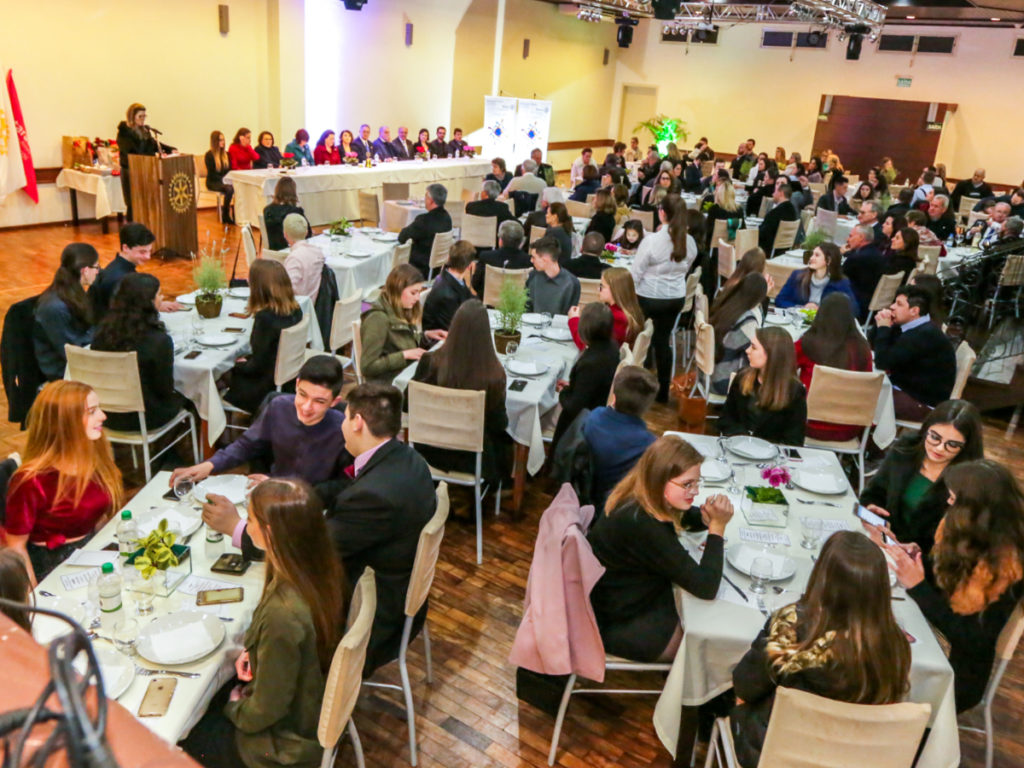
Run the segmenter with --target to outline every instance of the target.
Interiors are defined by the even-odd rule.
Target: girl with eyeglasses
[[[629,473],[616,485],[587,537],[595,555],[606,570],[590,596],[606,652],[639,661],[672,660],[681,642],[683,630],[673,594],[674,584],[702,599],[714,599],[718,592],[723,566],[724,531],[734,512],[727,496],[714,494],[700,507],[693,506],[700,489],[700,468],[704,457],[697,449],[677,436],[665,435],[649,446]],[[684,530],[706,530],[708,534],[699,564],[680,543],[679,534]]]
[[[919,432],[900,438],[886,456],[879,470],[861,494],[860,501],[871,510],[886,518],[892,536],[908,545],[912,543],[925,552],[931,551],[936,529],[946,509],[949,494],[945,482],[945,472],[951,467],[959,463],[983,458],[982,426],[978,410],[969,401],[952,400],[939,404],[925,419]]]

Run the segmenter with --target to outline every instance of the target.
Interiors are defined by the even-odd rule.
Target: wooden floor
[[[554,719],[529,706],[519,705],[515,696],[515,671],[506,659],[518,625],[537,524],[552,489],[532,480],[528,489],[525,518],[516,522],[486,515],[483,565],[475,566],[474,525],[454,518],[448,525],[430,603],[429,623],[433,642],[433,685],[425,683],[421,640],[415,640],[410,657],[410,671],[416,707],[420,766],[544,766]],[[671,761],[655,736],[652,724],[654,697],[574,697],[565,724],[557,764],[571,768],[598,766],[668,766]],[[39,293],[49,281],[63,247],[73,239],[95,244],[105,265],[117,250],[117,234],[101,235],[99,225],[89,224],[76,229],[63,225],[0,232],[4,279],[0,285],[0,315],[16,300]],[[400,693],[365,688],[355,714],[369,766],[406,766],[409,750]],[[1010,667],[995,706],[996,766],[1024,766],[1024,651]],[[987,423],[985,437],[989,456],[1014,466],[1018,478],[1024,479],[1024,434],[1004,438],[1005,423]],[[192,289],[188,262],[152,262],[142,269],[160,276],[165,294],[172,296]],[[983,739],[967,732],[962,736],[963,766],[983,766]],[[23,447],[24,435],[14,426],[0,419],[0,456]],[[200,244],[222,237],[213,212],[200,212]],[[662,430],[676,427],[674,414],[662,406],[649,418],[654,428]],[[397,668],[389,668],[377,676],[387,682],[398,682]],[[353,765],[351,748],[344,746],[338,764]],[[227,237],[233,255],[238,240],[236,228]]]

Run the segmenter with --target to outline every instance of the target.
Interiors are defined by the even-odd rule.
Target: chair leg
[[[985,735],[986,741],[985,764],[985,768],[993,768],[994,754],[994,736],[991,709],[991,700],[986,702],[984,709]]]
[[[194,458],[197,465],[201,459],[199,446],[198,433],[196,422],[191,413],[189,413],[189,426],[191,435]]]
[[[858,497],[863,491],[866,469],[865,462],[865,447],[863,442],[857,457],[858,473]]]
[[[426,682],[432,685],[432,662],[431,645],[429,627],[425,620],[422,629],[424,644],[425,667],[426,677]]]
[[[708,743],[706,759],[704,764],[704,768],[712,768],[713,765],[719,764],[720,760],[718,753],[717,739],[719,730],[719,723],[717,717],[714,722]]]
[[[142,445],[145,478],[147,483],[151,480],[151,471],[148,439],[146,437],[145,433],[143,433],[144,441]]]
[[[321,768],[333,768],[337,753],[337,744],[332,747],[324,750],[321,761]]]
[[[560,704],[555,723],[548,759],[548,765],[553,767],[561,732],[564,719],[572,692],[576,679],[576,674],[572,673],[567,681]]]
[[[406,656],[408,641],[408,631],[407,629],[399,659],[399,667],[403,692],[405,699],[407,717],[410,753],[410,764],[415,767],[417,762],[415,714]]]
[[[482,564],[482,511],[481,480],[478,472],[474,486],[475,504],[476,526],[477,564]]]
[[[350,717],[348,727],[349,735],[353,745],[357,768],[365,768],[365,760],[360,738],[354,722]]]
[[[495,493],[495,517],[500,516],[500,505],[502,488],[502,484],[499,480]]]

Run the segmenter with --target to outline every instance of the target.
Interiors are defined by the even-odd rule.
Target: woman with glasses
[[[703,600],[716,598],[723,570],[724,531],[734,511],[726,495],[713,494],[699,509],[692,505],[700,490],[700,468],[704,457],[694,447],[677,436],[665,435],[649,446],[629,473],[616,485],[588,535],[593,552],[605,569],[590,597],[606,652],[637,661],[672,660],[681,642],[683,630],[673,593],[674,584]],[[679,534],[685,530],[705,530],[708,534],[699,564],[680,543]]]
[[[936,529],[946,509],[949,493],[943,478],[948,468],[962,462],[983,458],[982,428],[979,411],[965,400],[951,400],[940,404],[925,419],[919,432],[902,437],[890,450],[879,469],[861,495],[860,501],[871,510],[886,518],[892,535],[901,542],[915,544],[925,552],[931,551]]]

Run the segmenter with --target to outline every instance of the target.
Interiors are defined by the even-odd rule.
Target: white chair
[[[358,292],[350,296],[335,302],[332,318],[327,354],[332,354],[338,358],[344,368],[352,364],[352,359],[336,353],[344,346],[353,342],[353,322],[358,321],[361,313],[362,295]],[[306,359],[325,353],[319,350],[308,349],[304,352]]]
[[[765,267],[765,271],[766,275],[771,277],[773,283],[768,292],[768,298],[773,299],[779,294],[792,273],[801,268],[779,263],[772,260],[767,260]]]
[[[748,227],[737,231],[733,245],[735,254],[741,256],[750,250],[758,247],[759,229],[756,227]]]
[[[258,225],[261,236],[261,245],[265,246],[268,241],[267,227],[264,214],[261,211],[258,215]]]
[[[416,766],[418,761],[417,754],[415,712],[407,664],[407,655],[414,619],[428,598],[433,581],[445,524],[449,514],[449,501],[447,483],[440,482],[437,489],[437,501],[435,513],[421,531],[406,597],[405,610],[405,619],[398,660],[401,681],[401,685],[388,684],[366,681],[367,686],[401,691],[404,695],[408,729],[411,765]],[[426,678],[428,684],[432,683],[432,670],[431,647],[428,622],[424,621],[422,632],[424,647]]]
[[[968,214],[967,228],[972,228],[977,221],[989,221],[989,214],[973,210]]]
[[[799,220],[780,222],[776,234],[769,258],[780,252],[785,252],[793,248],[795,244],[795,240],[800,226]]]
[[[636,209],[630,211],[628,220],[636,220],[641,223],[645,232],[650,233],[655,232],[655,217],[653,211],[634,210]]]
[[[921,261],[921,274],[935,275],[937,271],[938,263],[942,247],[941,245],[929,246],[922,246],[918,247],[918,254]]]
[[[410,445],[420,444],[448,450],[464,451],[475,454],[475,469],[473,473],[440,470],[430,466],[431,478],[451,484],[473,487],[475,502],[477,564],[482,564],[482,498],[484,493],[482,471],[486,393],[482,391],[461,390],[436,386],[410,380],[408,387],[408,441]],[[499,511],[501,487],[499,482],[495,490],[495,514]]]
[[[877,284],[868,307],[868,315],[862,327],[865,331],[877,311],[890,307],[895,299],[897,291],[903,285],[906,271],[890,275],[882,275]]]
[[[862,428],[861,437],[842,441],[820,440],[809,437],[805,439],[805,446],[830,450],[836,453],[856,456],[859,474],[858,493],[863,490],[865,471],[864,454],[884,380],[884,373],[880,371],[864,372],[843,370],[821,365],[815,365],[807,398],[807,419],[833,424],[852,425]]]
[[[637,336],[634,342],[632,350],[632,357],[636,364],[642,367],[644,366],[650,346],[653,333],[653,325],[652,320],[646,318],[643,329]],[[672,375],[674,375],[674,366],[672,370]]]
[[[465,214],[466,200],[453,201],[446,204],[445,208],[448,212],[452,221],[453,229],[461,229],[463,218]]]
[[[404,263],[409,263],[411,255],[412,241],[410,240],[405,243],[396,246],[393,253],[392,260],[392,269]]]
[[[454,243],[454,234],[450,231],[435,234],[432,244],[428,264],[429,268],[428,281],[432,281],[434,276],[435,269],[443,269],[447,261],[451,247]]]
[[[283,264],[289,254],[289,250],[281,251],[276,251],[268,249],[262,249],[261,254],[261,258],[275,260]]]
[[[712,248],[715,249],[723,242],[730,244],[734,241],[729,239],[728,226],[727,220],[723,219],[715,219],[713,227],[711,240]]]
[[[243,246],[245,253],[247,266],[250,270],[258,257],[254,238],[250,224],[246,223],[241,226],[241,237]]]
[[[836,211],[827,210],[819,207],[816,211],[814,217],[814,230],[825,233],[831,241],[836,235],[838,215]]]
[[[711,378],[715,365],[715,331],[713,326],[706,322],[697,322],[694,360],[697,368],[697,376],[690,394],[692,396],[696,391],[706,400],[709,406],[724,404],[727,396],[711,392]],[[709,413],[707,418],[718,418]]]
[[[567,200],[565,203],[568,215],[573,218],[584,218],[588,219],[592,217],[593,213],[592,206],[584,202],[580,202],[571,200]]]
[[[365,768],[365,761],[359,736],[351,716],[357,700],[361,685],[367,647],[375,615],[377,601],[374,569],[367,567],[357,583],[350,608],[348,628],[338,645],[332,659],[325,686],[317,732],[318,741],[324,750],[320,768],[333,768],[339,742],[346,726],[353,744],[358,768]]]
[[[700,281],[702,274],[702,267],[698,266],[686,279],[686,296],[683,307],[675,318],[670,337],[672,358],[671,367],[671,376],[675,375],[676,370],[677,348],[679,328],[683,315],[693,311],[695,301],[698,295],[703,296],[703,289]],[[690,341],[689,330],[686,330],[685,337],[684,359],[689,359],[690,351],[689,345]]]
[[[477,269],[485,268],[483,303],[491,308],[497,304],[501,289],[506,281],[511,281],[524,288],[530,269],[505,269],[490,265],[478,265]]]
[[[963,222],[967,220],[975,205],[979,202],[979,198],[972,198],[965,195],[960,198],[959,207],[956,216],[957,222]]]
[[[579,306],[581,307],[586,304],[600,301],[600,291],[601,279],[596,279],[578,278],[580,289]]]
[[[478,248],[491,249],[495,248],[496,242],[496,217],[490,216],[479,216],[468,214],[463,214],[462,227],[459,239],[468,241]]]
[[[953,388],[948,399],[961,399],[964,390],[974,364],[977,358],[977,354],[971,347],[967,341],[962,341],[956,350],[956,373]],[[897,420],[896,423],[898,427],[919,431],[922,427],[922,422],[917,422],[906,420]]]
[[[736,251],[733,245],[729,244],[724,240],[719,240],[717,249],[718,255],[718,286],[720,289],[723,282],[723,278],[727,279],[735,271],[736,265]]]
[[[382,197],[384,201],[395,200],[408,200],[410,197],[410,184],[406,182],[405,183],[385,182],[382,185]]]
[[[101,409],[110,413],[137,413],[140,427],[139,431],[124,431],[105,428],[104,432],[111,443],[132,445],[132,456],[135,463],[134,446],[142,447],[144,472],[147,483],[151,478],[151,462],[158,458],[190,434],[195,462],[200,462],[199,444],[195,421],[190,411],[183,408],[165,424],[151,431],[146,424],[145,407],[136,352],[102,352],[66,344],[67,378],[87,384],[97,393]],[[182,422],[188,425],[188,432],[183,432],[154,455],[150,457],[150,445],[166,435]]]
[[[353,356],[353,366],[358,384],[362,384],[364,380],[361,368],[361,363],[363,348],[363,343],[361,337],[361,318],[352,322]]]

